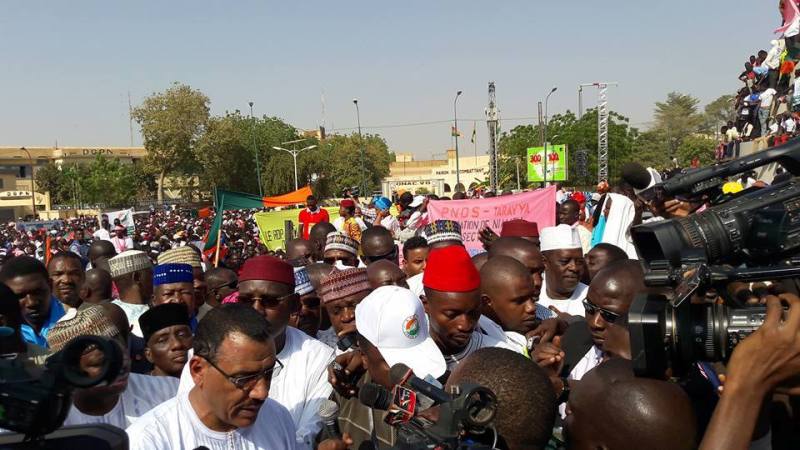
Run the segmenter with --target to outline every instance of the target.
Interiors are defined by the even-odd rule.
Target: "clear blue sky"
[[[358,97],[364,129],[384,135],[393,151],[412,151],[421,159],[444,151],[451,143],[448,124],[398,128],[368,129],[372,126],[451,119],[454,92],[464,90],[459,103],[459,118],[484,119],[488,80],[495,80],[502,117],[536,117],[537,104],[555,84],[559,89],[550,99],[550,114],[577,109],[577,83],[619,80],[620,86],[610,91],[611,106],[642,128],[651,120],[653,104],[674,89],[700,97],[703,104],[738,87],[737,77],[747,56],[768,45],[779,22],[776,3],[738,0],[607,1],[401,1],[152,1],[122,2],[102,1],[4,2],[0,28],[0,145],[112,146],[129,145],[128,91],[134,103],[178,80],[209,95],[213,115],[236,109],[247,110],[247,101],[254,100],[256,114],[276,115],[301,128],[312,129],[321,121],[321,92],[325,90],[327,128],[348,128],[356,126],[352,97]],[[472,122],[461,122],[463,150],[471,155]],[[486,124],[478,122],[478,153],[486,149]],[[585,103],[593,103],[595,93],[588,90]],[[504,131],[521,122],[503,122]],[[135,127],[134,143],[142,142]]]

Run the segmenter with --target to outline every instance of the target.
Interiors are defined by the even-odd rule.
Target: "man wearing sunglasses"
[[[193,344],[194,354],[188,365],[194,385],[188,392],[181,392],[174,398],[163,403],[140,418],[138,422],[127,429],[131,449],[178,448],[259,448],[282,449],[295,448],[295,427],[289,412],[275,400],[268,398],[272,379],[278,376],[284,366],[277,356],[270,324],[252,308],[231,303],[210,311],[198,327]]]
[[[333,357],[333,349],[310,337],[300,330],[288,326],[290,315],[298,309],[299,297],[295,292],[295,276],[293,267],[284,261],[267,255],[247,259],[241,270],[239,277],[239,296],[237,302],[253,309],[269,322],[278,358],[286,369],[273,375],[270,397],[288,409],[296,428],[297,448],[311,448],[313,440],[322,427],[318,414],[320,404],[329,397],[332,389],[327,380],[327,368]],[[194,386],[188,368],[183,368],[180,393]],[[211,317],[212,311],[205,320]]]
[[[198,320],[201,320],[204,315],[212,309],[221,305],[224,298],[238,290],[238,279],[236,273],[229,269],[220,267],[210,269],[205,275],[207,286],[207,293],[204,304],[199,308],[198,315]]]
[[[337,268],[343,270],[349,267],[357,267],[359,262],[357,256],[360,244],[359,242],[340,232],[329,233],[326,239],[325,250],[323,256],[323,261],[328,264]]]
[[[536,348],[533,359],[550,372],[552,381],[557,392],[562,392],[561,400],[566,401],[572,380],[580,380],[584,375],[602,362],[613,357],[630,358],[630,340],[627,326],[629,309],[635,295],[645,289],[643,271],[639,262],[634,259],[614,262],[599,272],[591,282],[586,299],[582,301],[585,311],[585,321],[576,322],[568,328],[562,339],[540,344]]]

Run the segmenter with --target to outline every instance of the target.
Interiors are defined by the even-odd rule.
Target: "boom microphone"
[[[435,404],[445,403],[452,400],[451,396],[441,389],[415,376],[410,368],[406,364],[398,363],[390,368],[390,380],[393,385],[408,385],[416,391],[424,395],[433,400]]]
[[[318,413],[322,421],[327,436],[332,439],[341,438],[341,433],[339,429],[337,420],[339,412],[339,408],[336,402],[326,398],[320,405],[319,411]]]
[[[635,189],[640,190],[646,189],[650,184],[652,180],[652,176],[648,170],[640,164],[635,162],[628,162],[623,165],[621,169],[621,178]]]

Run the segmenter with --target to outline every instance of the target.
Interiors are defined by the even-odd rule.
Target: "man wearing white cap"
[[[144,356],[145,345],[141,328],[138,320],[141,315],[148,310],[153,297],[153,265],[146,253],[136,250],[128,250],[108,260],[111,275],[119,292],[119,299],[112,302],[124,311],[130,324],[132,325],[130,346],[132,370],[136,373],[148,373],[152,368]]]
[[[436,344],[430,336],[427,317],[421,300],[407,289],[395,286],[384,286],[375,290],[358,304],[355,311],[359,347],[367,371],[358,382],[358,387],[370,382],[382,385],[389,390],[393,387],[388,373],[393,364],[402,363],[410,367],[418,378],[438,378],[445,373],[446,363]],[[376,448],[390,448],[395,444],[395,430],[384,422],[385,412],[374,410],[360,403],[357,398],[346,398],[336,393],[334,398],[340,406],[338,421],[341,432],[349,434],[353,442],[350,448],[360,448],[361,442],[372,442]]]
[[[588,286],[579,282],[585,266],[580,238],[577,231],[568,225],[563,224],[553,227],[548,227],[541,230],[541,252],[544,258],[545,268],[545,275],[539,300],[539,304],[561,313],[583,316],[585,312],[582,302],[588,291]]]

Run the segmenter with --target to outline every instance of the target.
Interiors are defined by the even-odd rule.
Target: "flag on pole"
[[[457,130],[455,126],[451,126],[451,136],[454,137],[460,137],[461,135],[459,131]]]
[[[471,143],[475,143],[476,139],[476,122],[473,122],[473,129],[471,137]]]
[[[305,203],[308,196],[312,194],[311,188],[307,186],[295,191],[278,196],[268,197],[261,197],[251,194],[228,191],[217,189],[215,193],[216,216],[208,233],[206,238],[206,242],[203,251],[207,252],[216,248],[223,217],[223,211],[271,207],[288,206]]]

